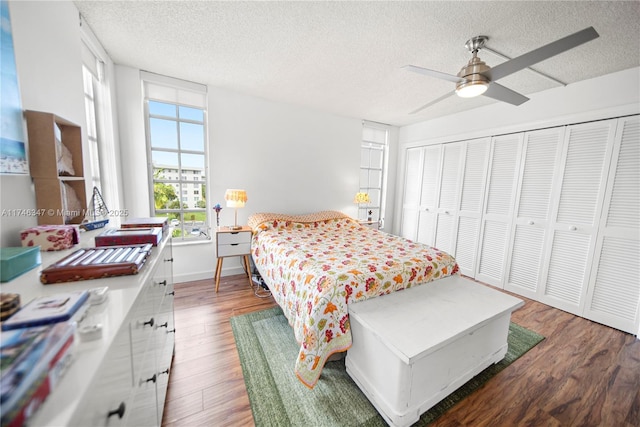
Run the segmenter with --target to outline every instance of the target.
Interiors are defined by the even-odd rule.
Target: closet
[[[407,148],[401,234],[455,255],[463,274],[497,287],[531,298],[572,313],[635,334],[639,333],[640,317],[640,115],[624,117],[481,138]]]

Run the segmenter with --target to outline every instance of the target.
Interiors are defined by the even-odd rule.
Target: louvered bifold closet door
[[[505,289],[537,300],[545,243],[547,242],[552,189],[557,166],[560,162],[561,150],[564,133],[564,126],[525,133],[524,137],[522,163],[516,196],[515,217],[512,226],[512,238],[508,253]]]
[[[420,207],[418,218],[418,228],[417,241],[434,247],[435,242],[435,231],[437,216],[437,205],[439,193],[440,180],[442,143],[438,145],[429,146],[423,147],[424,153],[424,157],[421,186]]]
[[[418,227],[418,217],[420,198],[423,155],[423,150],[420,146],[415,148],[408,148],[405,153],[405,175],[401,227],[401,236],[407,239],[416,240]]]
[[[478,265],[476,269],[475,278],[483,282],[502,288],[503,286],[504,267],[510,234],[510,227],[514,204],[523,134],[516,134],[500,136],[492,138],[489,173],[482,224]]]
[[[464,160],[464,144],[461,142],[456,143],[444,144],[442,148],[442,164],[440,178],[435,241],[434,246],[440,250],[444,251],[453,255],[455,250],[455,243],[454,239],[458,208],[459,196],[459,184],[461,180],[462,165]]]
[[[638,115],[633,117],[619,119],[607,185],[603,212],[600,224],[596,246],[596,254],[593,264],[584,316],[592,320],[635,334],[640,334],[640,119]]]
[[[552,235],[542,279],[543,286],[540,301],[578,315],[582,315],[590,269],[594,254],[596,231],[603,205],[605,185],[613,143],[616,119],[569,126],[566,130],[561,167],[563,177],[555,183],[553,201],[555,209],[551,224]]]
[[[490,138],[466,141],[462,182],[460,193],[455,242],[455,256],[462,274],[473,277],[478,251],[478,246],[487,172],[490,143]]]

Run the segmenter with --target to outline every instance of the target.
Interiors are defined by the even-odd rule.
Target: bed
[[[270,213],[252,214],[249,219],[249,226],[253,229],[251,250],[254,263],[292,327],[300,348],[294,371],[301,382],[310,388],[314,387],[328,358],[334,353],[346,351],[352,343],[348,311],[349,304],[423,284],[458,273],[457,263],[451,255],[428,246],[363,226],[355,219],[337,211],[324,211],[307,215],[289,215]]]

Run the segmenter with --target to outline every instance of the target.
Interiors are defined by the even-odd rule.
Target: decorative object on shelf
[[[94,186],[91,201],[88,206],[88,210],[83,221],[80,225],[80,228],[87,231],[105,227],[109,221],[108,217],[109,211],[103,198],[98,188]]]
[[[7,282],[36,267],[41,264],[41,255],[39,247],[5,247],[0,249],[0,282]]]
[[[78,230],[76,226],[72,225],[39,225],[20,231],[21,241],[23,247],[38,247],[42,251],[53,251],[69,249],[79,242]]]
[[[75,352],[74,339],[75,324],[69,322],[63,322],[52,325],[3,331],[0,336],[0,350],[3,362],[2,371],[2,397],[0,405],[1,426],[21,426],[30,424],[27,419],[35,414],[40,406],[54,390],[71,363]]]
[[[4,321],[20,309],[21,305],[20,295],[13,293],[0,293],[0,322]]]
[[[106,230],[99,235],[95,237],[95,243],[96,247],[109,246],[127,245],[151,243],[153,246],[157,246],[161,242],[163,233],[162,229],[159,227],[151,227],[147,228],[129,228],[115,229],[111,228]]]
[[[226,206],[235,209],[235,217],[234,226],[229,227],[234,230],[238,230],[242,228],[241,226],[238,226],[237,217],[237,209],[244,207],[248,199],[247,196],[246,191],[242,189],[227,189],[225,193]]]
[[[216,223],[219,228],[220,223],[219,220],[219,215],[222,208],[220,204],[216,204],[213,208],[215,210],[216,214]]]
[[[42,270],[40,274],[40,283],[47,284],[86,280],[136,274],[142,269],[153,247],[151,243],[142,245],[136,245],[101,247],[79,249],[64,258]]]
[[[164,217],[142,217],[140,218],[130,218],[125,221],[121,223],[121,228],[138,228],[161,227],[164,237],[169,230],[168,218]]]
[[[84,305],[90,296],[88,290],[79,290],[39,297],[32,300],[24,306],[15,314],[2,324],[2,331],[41,326],[67,321],[73,318],[77,314],[81,314],[80,310],[85,310],[89,307]]]

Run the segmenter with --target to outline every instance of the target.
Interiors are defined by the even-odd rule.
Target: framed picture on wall
[[[0,52],[1,58],[0,65],[0,110],[0,173],[7,174],[29,174],[29,169],[26,154],[23,118],[13,43],[8,4],[7,0],[0,0]]]

